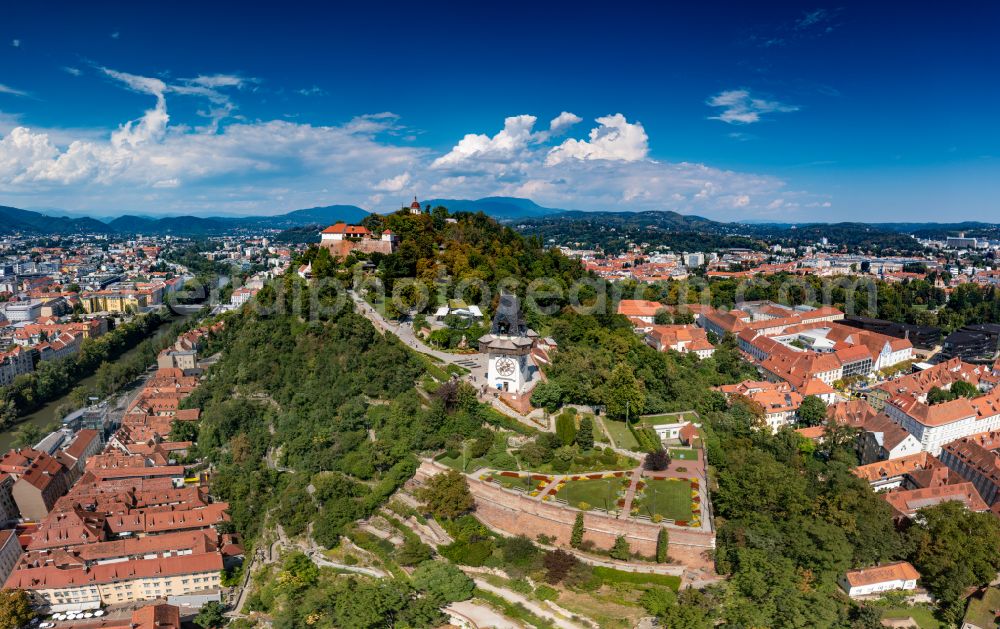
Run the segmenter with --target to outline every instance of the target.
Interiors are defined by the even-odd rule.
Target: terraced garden
[[[657,521],[663,519],[672,520],[680,526],[694,525],[695,520],[700,522],[700,501],[697,490],[697,481],[682,479],[644,479],[637,491],[632,504],[632,515],[645,516]]]
[[[556,499],[564,501],[570,506],[586,510],[593,508],[612,511],[623,506],[624,497],[630,482],[629,474],[622,474],[608,478],[571,477],[558,485],[555,494]]]

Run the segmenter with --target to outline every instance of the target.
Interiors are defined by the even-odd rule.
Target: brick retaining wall
[[[524,535],[534,540],[540,533],[554,538],[559,545],[569,545],[573,526],[578,510],[538,500],[468,476],[469,489],[476,501],[476,517],[491,527],[513,535]],[[650,556],[655,554],[657,536],[662,525],[626,518],[618,519],[597,511],[584,512],[585,540],[590,540],[599,548],[610,549],[619,535],[625,535],[632,550]],[[715,539],[712,533],[701,530],[667,526],[671,549],[715,548]],[[448,470],[439,464],[423,461],[414,478],[421,482],[430,476]]]

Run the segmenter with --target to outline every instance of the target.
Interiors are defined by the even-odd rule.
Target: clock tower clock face
[[[516,363],[509,358],[501,358],[496,361],[496,370],[499,375],[509,377],[516,371]]]

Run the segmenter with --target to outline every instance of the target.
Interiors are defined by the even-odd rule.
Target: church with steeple
[[[409,208],[411,214],[419,215],[423,213],[421,206],[415,195],[414,199]]]

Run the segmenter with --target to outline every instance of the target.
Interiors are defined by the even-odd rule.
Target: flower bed
[[[553,477],[544,475],[513,472],[509,471],[503,471],[498,473],[486,472],[479,476],[480,480],[498,485],[506,489],[525,492],[532,496],[537,496],[546,486],[552,482]]]

